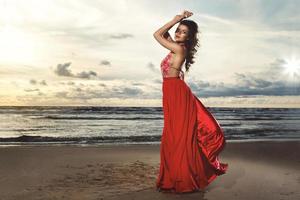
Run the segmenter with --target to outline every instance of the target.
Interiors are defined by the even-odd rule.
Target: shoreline
[[[22,142],[0,143],[0,148],[20,146],[33,146],[31,147],[38,146],[71,146],[86,147],[115,146],[120,146],[141,145],[160,145],[160,141],[158,142],[147,142],[149,143],[143,142],[139,142],[133,143],[135,142],[125,143],[119,143],[115,142],[109,143],[59,143],[55,142],[51,143],[47,142],[41,143],[43,142]],[[233,139],[228,139],[227,138],[226,143],[239,143],[268,142],[300,142],[300,138],[272,138],[270,139],[237,139],[231,140]]]

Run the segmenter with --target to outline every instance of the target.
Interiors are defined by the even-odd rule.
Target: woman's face
[[[187,26],[182,24],[180,24],[177,28],[175,32],[175,41],[178,42],[185,42],[188,38],[188,31],[189,31]]]

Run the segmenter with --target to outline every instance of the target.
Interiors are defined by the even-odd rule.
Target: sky
[[[300,107],[300,15],[298,11],[300,0],[180,0],[176,1],[136,0],[117,0],[113,2],[101,0],[64,0],[29,0],[25,1],[11,0],[0,0],[0,106],[12,105],[27,106],[162,106],[162,77],[159,64],[169,51],[158,43],[153,36],[154,32],[184,10],[189,10],[195,14],[188,19],[196,21],[200,31],[198,35],[200,43],[194,63],[185,75],[185,81],[194,93],[206,106],[219,107]],[[168,31],[173,38],[177,23]]]

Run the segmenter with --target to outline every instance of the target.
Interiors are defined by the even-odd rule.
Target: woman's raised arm
[[[171,42],[175,42],[170,35],[168,31],[166,32],[165,33],[163,36],[165,38],[169,41]]]
[[[183,48],[178,44],[172,40],[171,42],[168,38],[164,37],[167,33],[175,24],[188,17],[192,15],[192,13],[187,11],[185,11],[180,15],[176,15],[172,20],[168,22],[156,31],[153,35],[156,40],[164,47],[175,53],[183,53]]]
[[[164,47],[175,53],[179,53],[184,50],[182,48],[179,44],[175,43],[177,42],[170,41],[164,37],[164,34],[172,28],[175,24],[179,22],[180,21],[173,19],[168,22],[156,31],[153,35],[156,40]]]

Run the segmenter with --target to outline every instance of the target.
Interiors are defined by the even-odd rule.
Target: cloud
[[[39,82],[41,83],[39,84],[43,85],[47,85],[46,81],[44,80],[43,80]]]
[[[48,95],[52,95],[57,98],[62,98],[70,100],[85,100],[106,98],[111,99],[109,98],[131,99],[129,98],[136,99],[146,99],[153,98],[153,99],[162,97],[161,96],[160,92],[161,91],[157,92],[155,87],[151,87],[152,83],[145,81],[137,82],[139,81],[128,81],[124,80],[120,81],[109,81],[100,83],[96,83],[96,84],[92,82],[81,85],[80,84],[68,85],[64,84],[60,89],[61,90]]]
[[[111,66],[111,62],[107,60],[101,60],[100,65],[109,66]]]
[[[161,85],[162,83],[162,79],[161,78],[157,78],[153,80],[153,83]]]
[[[272,85],[272,83],[271,81],[267,81],[259,78],[257,78],[250,74],[245,74],[235,73],[235,75],[237,82],[240,87],[253,88],[264,88],[268,87]]]
[[[45,93],[39,91],[38,94],[40,96],[45,96]]]
[[[88,79],[92,77],[97,76],[97,73],[93,71],[86,72],[84,71],[79,73],[74,77],[76,77],[86,79]]]
[[[100,88],[95,88],[91,87],[87,88],[75,88],[72,90],[56,92],[55,96],[59,98],[72,99],[84,99],[113,98],[120,98],[124,99],[129,98],[142,98],[143,92],[143,90],[139,88],[133,87],[128,87],[124,86],[126,87],[116,87],[112,88],[109,90],[104,90]]]
[[[265,70],[255,73],[250,72],[240,73],[234,73],[233,78],[236,82],[233,84],[225,84],[222,82],[208,82],[201,80],[193,80],[188,83],[192,89],[196,93],[200,96],[208,97],[231,96],[241,96],[245,95],[250,96],[255,95],[278,96],[283,96],[287,95],[296,96],[300,95],[300,79],[299,75],[295,74],[293,79],[288,74],[284,74],[284,69],[281,65],[287,61],[280,59],[276,59],[274,62],[270,63],[268,67],[264,67]]]
[[[147,65],[148,68],[152,71],[156,73],[159,72],[159,68],[158,70],[152,62],[149,62]]]
[[[46,27],[48,26],[43,27],[43,25],[39,25],[39,27],[43,32],[45,31],[51,33],[51,36],[57,37],[61,37],[72,43],[77,43],[85,45],[88,47],[94,47],[98,48],[102,46],[107,46],[112,45],[111,41],[118,40],[123,40],[135,37],[131,34],[125,33],[100,33],[99,31],[95,33],[95,30],[91,29],[88,29],[84,27],[52,27]],[[69,38],[65,38],[66,34]],[[93,28],[96,29],[99,27],[97,27]]]
[[[3,94],[8,93],[17,88],[27,88],[24,82],[33,88],[49,84],[49,87],[42,87],[47,97],[56,93],[64,98],[79,98],[117,97],[124,98],[131,97],[135,99],[142,98],[160,98],[162,80],[152,73],[159,73],[159,66],[148,60],[160,60],[166,49],[157,44],[151,34],[172,17],[169,11],[181,11],[183,7],[190,8],[195,12],[191,19],[197,22],[201,31],[201,47],[192,72],[199,78],[189,83],[194,92],[201,96],[214,97],[225,96],[235,98],[262,95],[299,95],[299,74],[289,77],[283,73],[282,66],[287,62],[281,58],[276,59],[269,65],[263,64],[280,55],[299,54],[300,39],[299,34],[300,27],[299,23],[300,15],[298,11],[299,3],[293,0],[279,1],[261,1],[237,0],[215,1],[209,2],[202,0],[175,3],[169,0],[156,4],[146,1],[132,1],[120,0],[117,5],[106,1],[84,1],[80,0],[68,1],[30,1],[23,4],[13,0],[7,2],[3,9],[8,11],[10,24],[19,36],[27,38],[24,44],[14,38],[14,34],[7,34],[17,45],[25,45],[24,48],[11,48],[15,49],[28,49],[24,52],[19,52],[19,60],[13,50],[12,65],[1,63],[0,71],[1,81],[6,82],[18,80],[16,85],[10,84],[11,88],[3,88]],[[71,62],[61,63],[63,57],[83,64],[90,63],[95,63],[105,67],[115,63],[119,67],[114,70],[106,70],[102,73],[95,68],[90,70],[71,67]],[[55,77],[50,75],[44,67],[32,59],[24,59],[31,54],[26,45],[34,46],[39,58],[47,63],[60,63],[54,66]],[[83,79],[92,79],[101,75],[101,80],[108,80],[91,86],[89,82],[82,85]],[[28,93],[22,92],[33,97],[31,104],[38,103],[35,99],[37,96],[33,89],[26,89]],[[130,83],[114,84],[124,79],[131,80],[141,80],[140,82],[130,81]],[[62,103],[59,98],[52,98],[57,104]],[[112,58],[115,60],[99,59],[100,54],[105,58]],[[133,70],[133,66],[142,66]],[[61,77],[66,77],[63,83]],[[151,84],[147,83],[149,77]]]
[[[72,73],[68,68],[71,64],[71,62],[67,62],[69,63],[62,64],[58,64],[54,72],[59,76],[66,76],[73,77],[74,75]]]
[[[39,84],[42,85],[46,86],[47,84],[45,80],[41,80],[39,83],[38,81],[34,79],[30,79],[29,83],[30,81],[30,84],[35,85]]]
[[[123,88],[123,89],[122,93],[127,94],[129,96],[136,96],[140,94],[142,94],[142,90],[138,88],[130,87],[127,87]]]
[[[79,92],[83,91],[82,90],[81,88],[76,88],[75,90]]]
[[[286,62],[284,59],[278,58],[271,62],[265,66],[261,67],[262,70],[255,73],[251,72],[236,72],[232,74],[233,83],[225,83],[222,81],[213,82],[215,81],[197,80],[186,79],[186,81],[195,95],[202,97],[221,97],[244,98],[255,98],[263,96],[300,96],[300,82],[288,82],[288,76],[283,73],[283,66]],[[138,81],[120,81],[116,80],[94,84],[88,84],[76,83],[72,81],[64,82],[62,83],[69,88],[60,88],[63,90],[55,93],[55,97],[71,100],[81,100],[85,101],[93,99],[109,98],[132,99],[160,99],[162,94],[161,87],[162,81],[160,77],[155,79]],[[74,75],[70,69],[70,63],[62,64],[56,69],[57,73],[66,74],[73,77]],[[89,74],[83,73],[78,73],[77,76],[83,78],[90,75]],[[149,63],[149,69],[153,67],[153,63]],[[258,105],[262,98],[256,102]]]
[[[38,82],[36,80],[32,79],[30,80],[30,84],[34,85]]]
[[[108,37],[115,39],[123,39],[135,37],[131,34],[125,33],[120,33],[118,34],[112,34]]]
[[[55,97],[62,98],[67,98],[67,96],[68,92],[64,91],[60,91],[62,92],[57,92],[55,93]]]
[[[24,89],[25,92],[32,92],[39,91],[39,89]]]
[[[65,84],[70,85],[75,85],[75,82],[71,81],[69,81]]]
[[[134,82],[130,85],[137,86],[145,86],[145,83],[141,82]]]
[[[60,64],[59,63],[54,71],[55,74],[59,76],[73,77],[76,78],[89,79],[97,76],[97,73],[93,71],[87,71],[89,72],[83,71],[76,74],[73,74],[69,68],[71,64],[71,62],[67,62],[69,63]]]

